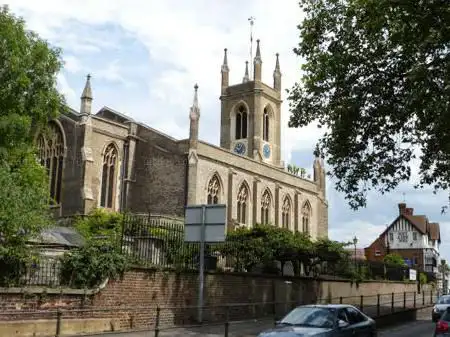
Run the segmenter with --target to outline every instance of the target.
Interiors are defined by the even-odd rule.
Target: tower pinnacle
[[[87,77],[84,89],[83,90],[81,97],[81,101],[80,112],[82,114],[91,114],[91,109],[93,97],[92,92],[90,80],[92,75],[88,74]]]
[[[261,81],[262,69],[262,61],[260,47],[260,41],[258,38],[257,43],[256,54],[254,60],[254,80],[257,81]]]
[[[243,79],[243,83],[248,82],[250,80],[249,77],[248,62],[247,60],[245,63],[246,64],[245,67],[245,73]]]

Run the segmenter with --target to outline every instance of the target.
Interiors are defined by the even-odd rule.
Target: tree
[[[8,261],[21,261],[30,254],[25,245],[29,239],[39,234],[43,228],[49,224],[48,209],[49,194],[46,171],[37,163],[33,141],[33,130],[44,128],[48,120],[55,117],[64,105],[64,98],[56,90],[56,76],[62,65],[59,50],[51,47],[34,33],[26,31],[24,21],[11,14],[7,6],[1,6],[0,11],[0,158],[0,183],[2,187],[0,191],[0,262],[9,266]]]
[[[374,189],[382,193],[391,191],[411,176],[410,162],[417,157],[420,163],[418,188],[432,186],[435,190],[448,189],[450,181],[450,94],[450,7],[446,0],[402,0],[398,1],[382,0],[301,0],[300,4],[305,13],[305,20],[299,25],[301,41],[294,52],[305,59],[302,78],[289,92],[291,114],[289,127],[302,127],[314,122],[326,130],[319,142],[319,153],[331,166],[330,175],[335,178],[337,191],[343,192],[351,207],[357,209],[366,205],[367,191]]]
[[[403,258],[399,255],[395,253],[390,253],[392,254],[387,254],[383,259],[386,264],[392,266],[406,266],[406,264]]]

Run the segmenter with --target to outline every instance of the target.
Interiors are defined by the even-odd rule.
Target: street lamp
[[[355,270],[356,268],[356,246],[358,242],[358,240],[356,236],[356,234],[353,239],[354,249],[354,258]]]

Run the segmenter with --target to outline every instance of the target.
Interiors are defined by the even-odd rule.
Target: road
[[[432,337],[434,329],[434,324],[429,320],[417,320],[417,321],[402,325],[398,326],[379,332],[379,337]]]
[[[433,333],[434,325],[427,317],[420,317],[417,321],[385,329],[379,331],[379,337],[431,337]],[[212,328],[209,328],[209,333],[205,333],[198,329],[181,329],[162,331],[161,330],[160,337],[175,337],[188,336],[195,337],[199,336],[206,337],[223,337],[223,327],[217,327],[216,329]],[[255,329],[254,324],[243,324],[230,327],[230,337],[257,337],[257,332]],[[154,332],[134,332],[132,333],[110,334],[101,335],[105,337],[150,337],[154,336]],[[267,327],[271,327],[271,322],[261,322],[260,328],[256,329],[259,331],[264,330],[266,323]]]

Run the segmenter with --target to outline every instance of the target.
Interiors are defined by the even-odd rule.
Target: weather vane
[[[252,74],[253,55],[252,57],[253,53],[252,54],[253,49],[253,27],[255,19],[256,18],[252,16],[248,18],[248,20],[250,24],[250,62],[249,60],[250,67],[250,74]]]

